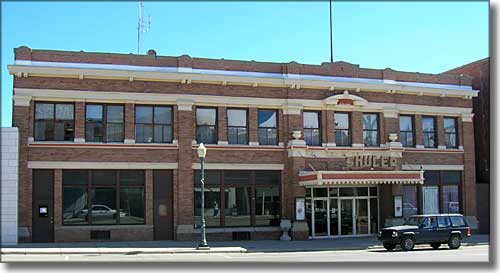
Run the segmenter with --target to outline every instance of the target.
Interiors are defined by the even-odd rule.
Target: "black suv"
[[[424,244],[429,243],[434,249],[438,249],[442,243],[447,243],[450,249],[456,249],[460,247],[461,241],[465,236],[471,237],[471,230],[464,218],[462,214],[434,214],[432,215],[415,215],[408,218],[404,225],[383,228],[378,235],[378,240],[383,242],[383,246],[389,251],[393,250],[397,245],[401,245],[401,248],[406,251],[414,249],[415,244]]]

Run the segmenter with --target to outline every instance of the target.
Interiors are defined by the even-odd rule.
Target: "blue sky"
[[[186,54],[195,57],[200,57],[283,62],[295,61],[303,63],[319,64],[330,60],[328,1],[308,2],[284,2],[144,2],[145,14],[152,17],[151,30],[144,35],[143,52],[152,47],[160,55],[176,56]],[[488,41],[488,1],[462,2],[363,2],[349,1],[333,3],[334,33],[334,60],[351,62],[367,68],[392,68],[398,70],[437,73],[489,56]],[[137,53],[137,2],[9,2],[1,1],[1,26],[2,126],[11,126],[12,96],[12,76],[8,75],[7,64],[13,64],[13,48],[24,45],[37,49],[49,49],[127,53]]]

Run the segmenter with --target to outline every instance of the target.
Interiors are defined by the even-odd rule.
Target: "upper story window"
[[[320,117],[320,113],[318,112],[305,111],[304,110],[303,115],[304,138],[304,139],[307,145],[312,146],[317,146],[321,145],[321,138]]]
[[[217,128],[216,124],[217,120],[217,113],[216,108],[196,108],[196,139],[198,143],[211,144],[217,144]]]
[[[364,145],[367,146],[378,146],[379,144],[379,139],[378,118],[378,114],[363,114],[363,133]]]
[[[164,106],[136,106],[135,111],[135,141],[138,143],[171,143],[173,138],[172,121],[172,107]]]
[[[86,104],[86,126],[85,133],[87,142],[124,142],[124,109],[123,105],[90,104]]]
[[[71,141],[74,137],[74,104],[70,103],[35,103],[35,110],[34,139],[38,141]]]
[[[457,146],[457,123],[455,118],[444,118],[444,126],[445,140],[445,144],[447,148],[456,148]]]
[[[258,131],[259,145],[278,145],[277,130],[277,110],[258,110]]]
[[[349,113],[336,113],[335,111],[334,116],[335,141],[337,147],[338,146],[350,146],[351,144],[350,127],[350,122]]]
[[[431,148],[436,147],[436,138],[435,125],[435,121],[434,117],[422,117],[423,143],[425,148]]]
[[[247,110],[243,109],[227,109],[227,122],[228,144],[248,144],[248,139],[247,116]]]
[[[414,140],[413,122],[413,118],[410,116],[400,116],[399,120],[400,122],[400,140],[403,147],[413,147],[414,145]]]

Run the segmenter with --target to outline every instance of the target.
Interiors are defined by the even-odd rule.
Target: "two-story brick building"
[[[398,223],[410,215],[419,213],[460,212],[467,216],[471,224],[475,224],[476,208],[472,97],[477,96],[469,77],[402,72],[389,69],[368,69],[344,62],[310,65],[295,63],[278,63],[158,56],[152,49],[145,55],[36,50],[20,46],[14,50],[15,62],[7,68],[14,77],[13,126],[19,128],[20,148],[19,161],[19,222],[21,239],[27,241],[52,241],[198,239],[201,207],[200,166],[196,150],[201,141],[207,146],[205,199],[208,239],[278,239],[281,233],[280,223],[284,218],[292,221],[291,235],[294,240],[343,236],[361,236],[376,233],[381,226]]]

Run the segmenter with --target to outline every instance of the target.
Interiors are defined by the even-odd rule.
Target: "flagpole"
[[[329,12],[330,16],[330,62],[334,63],[333,62],[333,38],[332,21],[332,0],[329,0],[329,4],[330,10],[329,8],[330,14]]]

